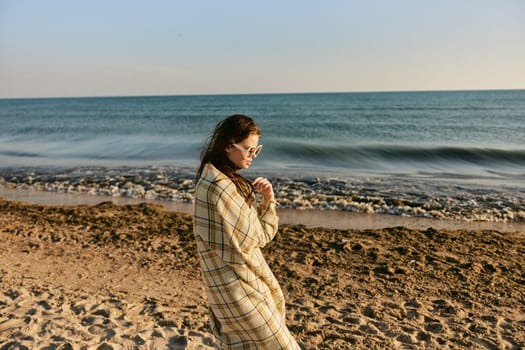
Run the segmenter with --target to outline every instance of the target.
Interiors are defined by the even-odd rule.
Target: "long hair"
[[[201,162],[197,174],[197,181],[202,175],[205,164],[210,163],[227,176],[233,181],[239,193],[244,197],[249,205],[254,200],[254,191],[251,182],[236,172],[238,170],[232,162],[228,158],[226,154],[226,149],[228,146],[242,141],[252,134],[261,135],[260,130],[253,119],[247,116],[239,114],[235,114],[228,117],[217,124],[213,132],[205,143],[202,149],[200,158]]]

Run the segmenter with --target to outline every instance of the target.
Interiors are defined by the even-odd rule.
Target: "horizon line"
[[[24,97],[0,97],[1,100],[57,99],[79,99],[102,98],[125,98],[148,97],[176,97],[221,96],[239,96],[262,95],[296,95],[319,94],[355,94],[378,93],[417,93],[440,92],[467,92],[500,91],[524,91],[525,88],[495,88],[493,89],[444,89],[430,90],[426,89],[418,90],[381,90],[329,91],[312,91],[280,92],[267,92],[225,93],[199,93],[177,94],[141,94],[117,95],[65,96],[46,96]]]

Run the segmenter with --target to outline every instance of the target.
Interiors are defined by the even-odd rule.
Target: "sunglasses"
[[[240,150],[246,155],[250,156],[254,158],[258,156],[260,153],[263,147],[263,145],[259,145],[255,147],[244,148],[244,147],[237,144],[233,144],[234,147]]]

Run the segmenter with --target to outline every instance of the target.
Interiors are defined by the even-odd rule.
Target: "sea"
[[[0,99],[0,186],[4,188],[165,200],[191,203],[201,148],[218,121],[232,114],[245,114],[255,119],[262,131],[263,151],[243,175],[249,178],[264,176],[272,180],[280,207],[304,209],[309,208],[475,221],[525,222],[525,90],[498,90],[494,91],[454,91],[260,94],[67,98]]]

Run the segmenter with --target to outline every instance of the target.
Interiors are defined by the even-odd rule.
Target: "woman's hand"
[[[262,193],[263,196],[265,201],[270,201],[275,200],[275,198],[273,188],[271,183],[265,178],[259,177],[252,181],[253,186],[256,190]]]

